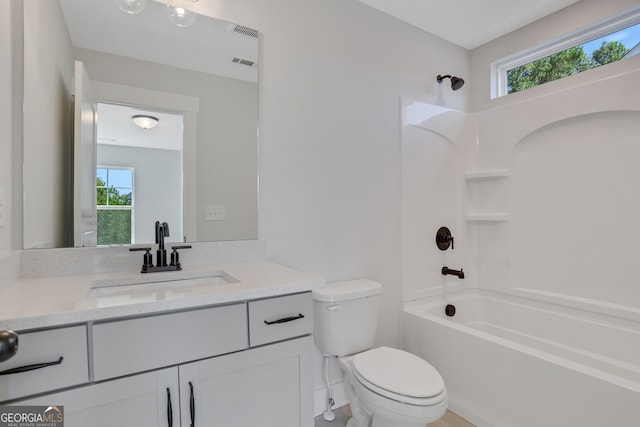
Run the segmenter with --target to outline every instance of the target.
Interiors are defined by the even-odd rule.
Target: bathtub
[[[449,393],[449,408],[480,427],[640,426],[640,322],[623,319],[508,295],[480,290],[468,290],[429,298],[405,306],[402,315],[403,348],[430,362],[442,375]],[[452,318],[444,314],[446,304],[455,305],[456,313]]]

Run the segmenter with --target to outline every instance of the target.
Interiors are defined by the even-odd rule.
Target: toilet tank
[[[342,356],[359,352],[371,348],[374,344],[380,305],[381,283],[366,279],[360,279],[333,283],[329,285],[313,290],[314,308],[314,334],[316,345],[323,354]]]

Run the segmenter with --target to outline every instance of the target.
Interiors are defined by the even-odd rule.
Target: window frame
[[[512,69],[538,60],[573,47],[579,46],[629,27],[640,23],[640,6],[620,14],[601,20],[575,31],[548,42],[523,50],[495,61],[491,63],[491,99],[495,99],[509,94],[507,90],[507,72]]]
[[[130,244],[135,244],[135,167],[125,166],[97,165],[96,170],[100,169],[111,170],[126,170],[131,172],[131,205],[98,205],[96,200],[96,210],[99,211],[112,210],[110,211],[123,210],[127,210],[131,212],[131,229]],[[109,188],[107,181],[107,186],[104,188]],[[98,188],[96,182],[96,189]],[[96,177],[97,179],[97,172]]]

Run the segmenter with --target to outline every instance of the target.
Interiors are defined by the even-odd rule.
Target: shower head
[[[464,84],[464,80],[461,78],[455,76],[447,75],[441,76],[443,75],[438,75],[436,79],[439,84],[442,84],[444,78],[451,78],[451,86],[453,90],[457,90],[461,88]]]

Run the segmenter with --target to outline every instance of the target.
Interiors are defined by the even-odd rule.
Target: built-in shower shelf
[[[508,222],[510,219],[510,215],[507,213],[468,213],[465,217],[466,221],[475,222]]]
[[[510,176],[510,169],[496,169],[494,170],[490,170],[476,171],[464,172],[465,180],[470,181],[481,181],[497,179],[506,178]]]

